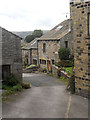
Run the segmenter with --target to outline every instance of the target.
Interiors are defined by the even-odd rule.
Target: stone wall
[[[68,48],[70,48],[71,55],[75,54],[74,53],[74,48],[73,35],[73,31],[71,29],[71,32],[70,32],[64,36],[64,37],[60,39],[60,48],[65,48],[66,47],[65,44],[66,40],[68,43]]]
[[[2,28],[0,26],[0,80],[2,80]]]
[[[11,73],[15,74],[18,78],[20,80],[22,80],[22,62],[21,47],[21,39],[17,36],[10,32],[4,29],[2,29],[2,42],[3,40],[2,45],[2,65],[10,65]]]
[[[75,81],[76,93],[84,96],[88,97],[88,92],[90,92],[90,70],[89,72],[90,64],[90,37],[88,35],[88,13],[90,13],[90,2],[71,2],[70,5],[71,18],[73,21],[73,30],[74,44],[74,48],[75,70],[75,78],[76,76]]]
[[[38,61],[37,60],[37,48],[31,48],[31,50],[30,50],[32,54],[30,57],[31,57],[32,64],[34,64],[34,60]]]
[[[52,74],[55,75],[59,75],[57,74],[58,72],[58,67],[54,65],[52,65]]]
[[[26,49],[22,49],[22,62],[23,66],[25,64],[30,64],[30,50]],[[27,59],[28,59],[28,60],[27,61]]]
[[[59,58],[58,55],[58,51],[60,48],[60,40],[44,40],[46,41],[40,40],[42,41],[38,41],[38,55],[39,61],[38,62],[40,65],[40,59],[49,60],[50,61],[55,60],[53,61],[58,62]],[[43,51],[43,43],[46,43],[46,51],[44,54]],[[41,64],[40,66],[43,68],[45,68],[46,67],[47,69],[47,62],[46,65]],[[51,63],[52,65],[52,62]]]

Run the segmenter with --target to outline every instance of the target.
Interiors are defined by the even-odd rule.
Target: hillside
[[[32,34],[33,31],[20,31],[18,32],[14,31],[11,33],[13,33],[23,38],[24,38],[28,35]],[[42,30],[43,32],[43,34],[45,34],[50,30]]]

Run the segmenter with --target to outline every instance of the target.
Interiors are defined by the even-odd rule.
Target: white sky
[[[55,26],[61,22],[66,19],[66,13],[67,13],[71,12],[69,10],[69,0],[0,0],[0,26],[10,31],[28,31],[37,29],[48,30],[52,29]],[[69,14],[68,13],[68,18],[69,18]]]

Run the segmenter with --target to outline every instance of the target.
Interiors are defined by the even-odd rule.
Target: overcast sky
[[[48,30],[52,29],[55,26],[61,22],[66,19],[66,13],[70,13],[69,6],[69,0],[1,0],[0,3],[0,26],[7,29],[7,30],[12,31],[28,31],[37,29]],[[68,14],[68,18],[69,18],[69,14]]]

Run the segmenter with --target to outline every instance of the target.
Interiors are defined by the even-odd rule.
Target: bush
[[[24,83],[23,81],[22,86],[22,88],[27,89],[31,88],[30,87],[30,83]]]
[[[72,67],[73,65],[73,63],[69,60],[62,60],[63,61],[59,61],[57,64],[58,66],[67,67]]]
[[[15,91],[21,91],[22,90],[22,86],[20,85],[15,85],[17,86],[13,86],[12,90]]]
[[[61,70],[60,68],[57,72],[58,77],[61,77]]]
[[[4,81],[3,79],[3,84],[10,86],[14,86],[20,83],[20,82],[16,77],[14,74],[10,74]]]
[[[45,68],[43,68],[43,72],[47,72],[47,69]]]
[[[69,60],[70,53],[70,49],[68,48],[60,48],[58,52],[60,60]]]
[[[69,82],[67,87],[67,91],[68,89],[73,95],[75,92],[75,75],[74,74],[70,77]]]

